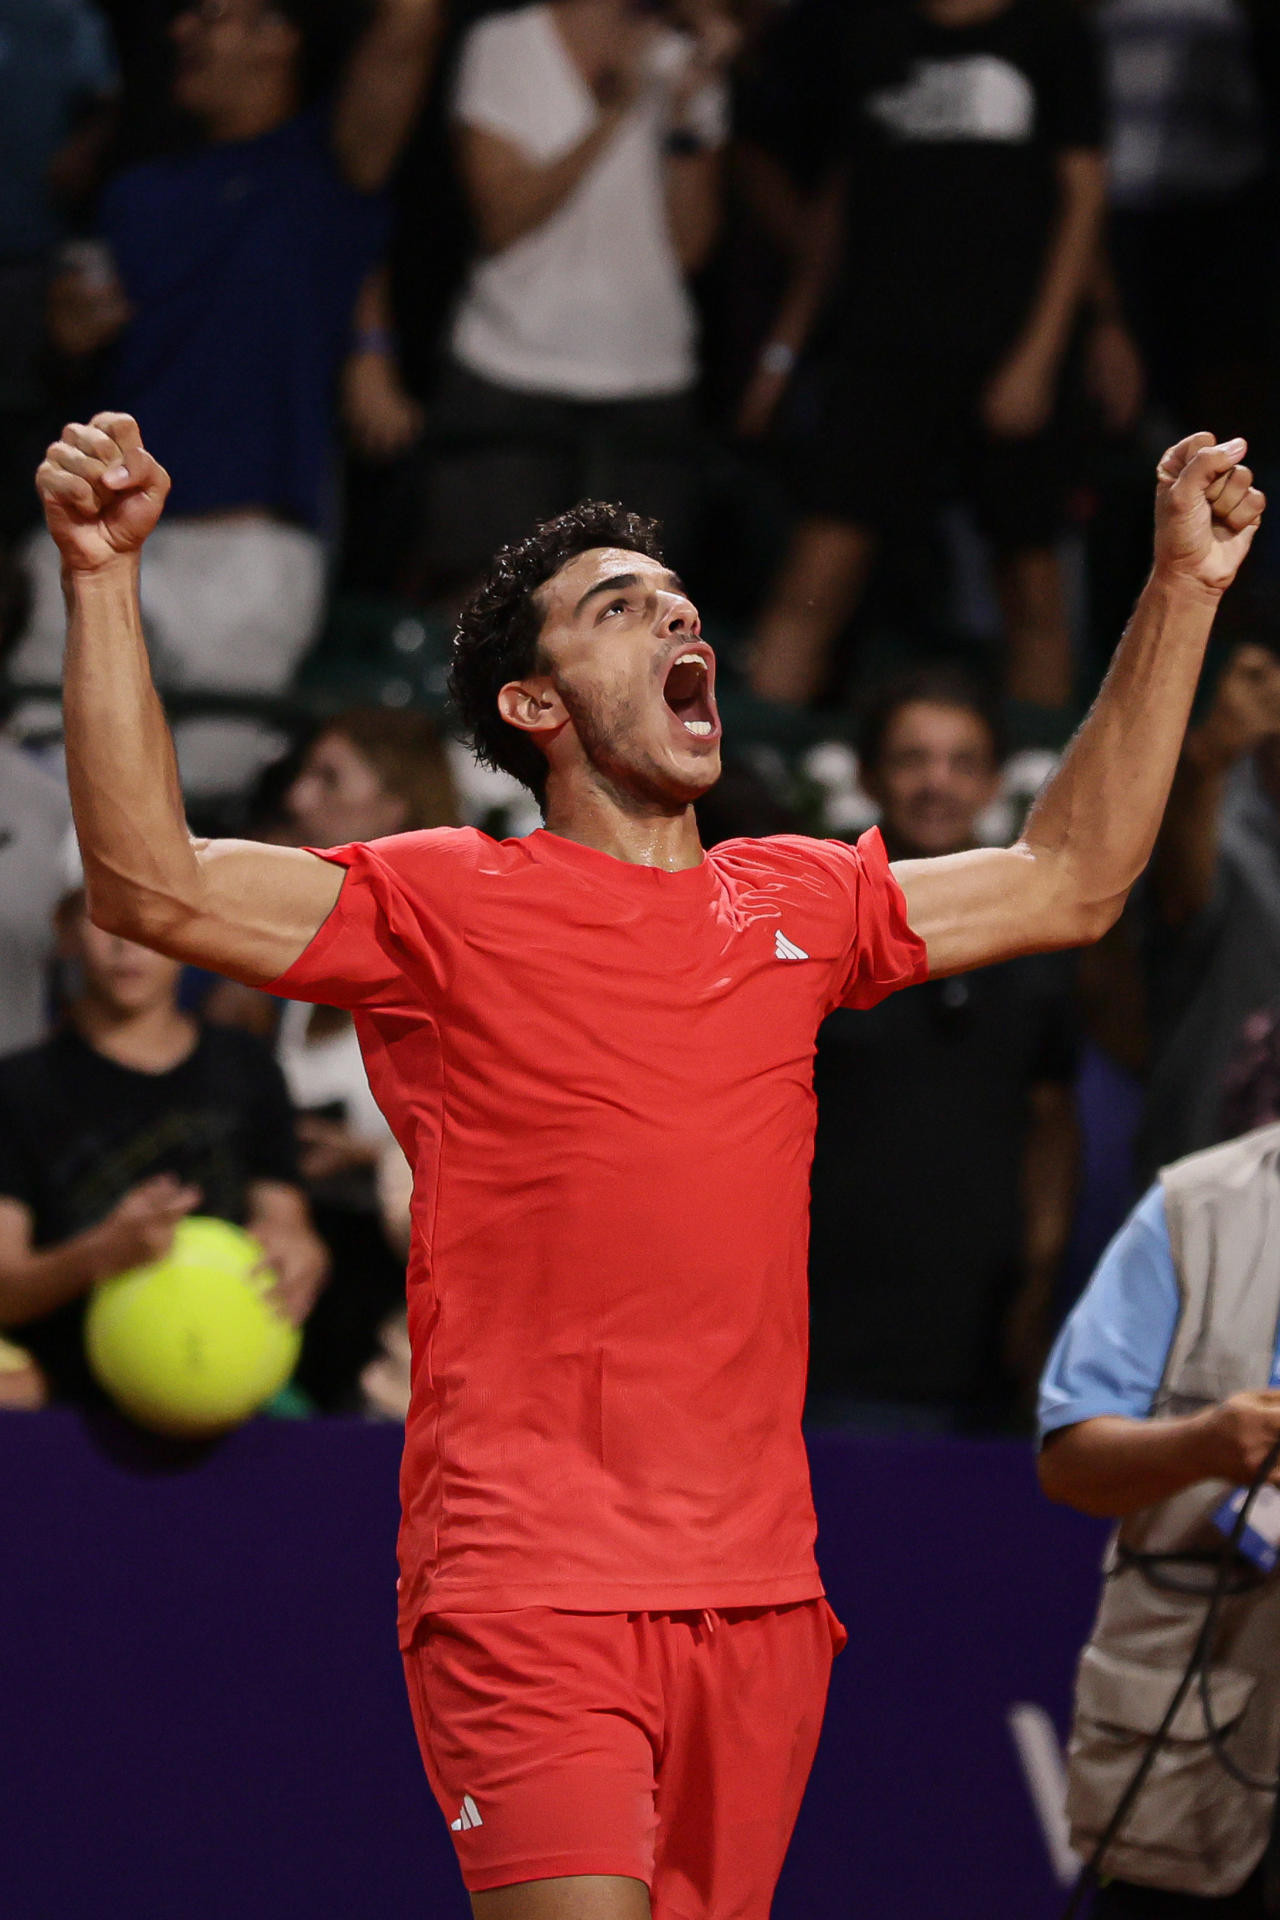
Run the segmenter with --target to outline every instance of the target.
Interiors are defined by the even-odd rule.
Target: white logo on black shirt
[[[900,140],[924,142],[977,141],[1017,144],[1028,142],[1034,133],[1036,101],[1032,84],[1020,70],[997,56],[986,54],[948,60],[925,60],[914,62],[911,77],[903,86],[885,90],[868,98],[866,110]]]

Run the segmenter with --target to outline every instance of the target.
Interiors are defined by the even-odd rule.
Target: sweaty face
[[[951,854],[973,844],[977,818],[994,796],[999,779],[991,737],[982,717],[967,709],[914,700],[899,708],[889,723],[878,767],[867,775],[866,784],[880,805],[882,825],[890,845],[897,853],[925,857]]]
[[[715,658],[700,634],[699,618],[680,581],[660,563],[627,549],[601,548],[577,556],[549,581],[539,596],[545,614],[540,644],[542,662],[568,716],[577,744],[596,776],[620,796],[672,807],[688,806],[719,778],[721,727],[715,703]]]
[[[398,831],[404,825],[405,803],[386,789],[378,772],[343,734],[327,732],[314,741],[286,798],[286,808],[300,844],[329,847],[376,838]]]

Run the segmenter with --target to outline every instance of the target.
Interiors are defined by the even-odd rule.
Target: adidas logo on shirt
[[[483,1820],[472,1797],[467,1793],[463,1798],[461,1811],[458,1817],[450,1823],[451,1831],[466,1831],[483,1826]]]
[[[775,957],[781,960],[793,960],[804,961],[810,957],[803,949],[788,939],[779,929],[775,934]]]

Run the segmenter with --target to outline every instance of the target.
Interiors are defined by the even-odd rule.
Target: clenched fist
[[[1242,438],[1217,445],[1210,433],[1203,432],[1188,437],[1166,452],[1159,465],[1157,479],[1155,563],[1157,574],[1194,583],[1212,593],[1221,593],[1231,584],[1255,537],[1266,503],[1263,494],[1254,487],[1252,471],[1241,463],[1248,448]]]
[[[101,413],[87,425],[69,424],[58,441],[49,447],[35,479],[50,532],[69,570],[92,573],[136,556],[160,517],[170,486],[169,476],[145,449],[137,422],[127,414]]]

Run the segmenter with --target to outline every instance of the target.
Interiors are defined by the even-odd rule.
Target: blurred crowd
[[[174,490],[142,568],[143,617],[195,827],[319,846],[462,821],[517,834],[538,822],[528,794],[478,765],[451,734],[442,696],[452,615],[496,548],[585,496],[656,514],[721,660],[727,772],[702,809],[704,840],[792,829],[851,835],[878,821],[895,859],[1007,839],[1099,682],[1148,563],[1152,470],[1163,446],[1197,427],[1246,436],[1263,486],[1280,462],[1280,16],[1269,0],[461,0],[0,0],[0,633],[5,707],[0,795],[0,1405],[94,1400],[81,1329],[94,1284],[164,1249],[186,1211],[245,1223],[263,1241],[281,1310],[304,1325],[303,1360],[281,1411],[403,1413],[409,1378],[401,1304],[410,1175],[367,1089],[352,1020],[193,975],[93,928],[84,912],[60,754],[61,582],[30,482],[61,422],[107,408],[135,413]],[[1272,525],[1226,607],[1153,866],[1116,933],[1090,954],[1025,960],[911,989],[869,1013],[832,1015],[818,1045],[811,1419],[928,1432],[1020,1428],[1053,1328],[1153,1168],[1280,1109],[1280,538]]]

